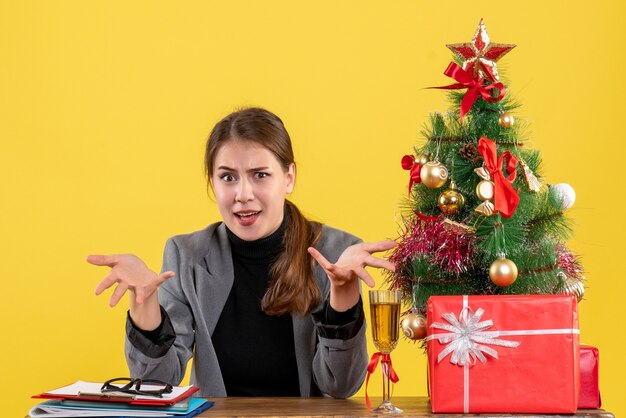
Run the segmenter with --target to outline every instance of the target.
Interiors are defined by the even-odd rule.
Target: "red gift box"
[[[581,345],[580,348],[580,392],[578,408],[583,409],[595,409],[601,407],[601,401],[599,387],[599,351],[596,347]]]
[[[560,295],[509,295],[503,296],[432,296],[428,302],[428,331],[427,344],[432,412],[459,413],[573,413],[577,410],[579,390],[579,334],[576,299],[572,296]]]

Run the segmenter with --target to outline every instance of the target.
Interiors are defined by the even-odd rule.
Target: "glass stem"
[[[387,403],[390,402],[390,382],[389,363],[385,361],[383,361],[381,365],[382,365],[383,379],[383,403]]]

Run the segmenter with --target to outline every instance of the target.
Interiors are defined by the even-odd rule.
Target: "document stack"
[[[199,388],[195,386],[172,386],[170,390],[157,396],[140,394],[154,390],[158,386],[144,385],[141,392],[131,391],[125,392],[103,391],[103,383],[79,381],[73,384],[34,396],[32,398],[49,399],[31,408],[28,417],[33,418],[97,417],[111,417],[128,418],[141,417],[164,418],[179,418],[194,417],[212,406],[213,402],[204,399],[191,397]]]

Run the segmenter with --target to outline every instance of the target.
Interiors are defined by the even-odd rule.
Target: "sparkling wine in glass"
[[[400,291],[382,290],[370,290],[369,295],[373,340],[376,347],[383,355],[383,360],[381,364],[383,375],[383,399],[381,404],[370,412],[389,414],[402,413],[403,411],[392,404],[390,398],[390,362],[384,359],[396,348],[399,337],[400,325],[399,326],[401,296]]]

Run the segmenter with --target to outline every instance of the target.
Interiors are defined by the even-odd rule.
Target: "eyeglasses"
[[[115,378],[109,380],[104,383],[101,389],[101,393],[117,392],[140,395],[157,397],[162,398],[163,394],[167,394],[171,393],[173,388],[170,384],[157,380],[134,378]],[[161,387],[157,389],[152,388],[148,389],[142,389],[142,385],[159,386]]]

